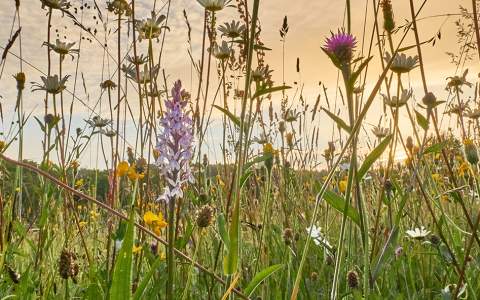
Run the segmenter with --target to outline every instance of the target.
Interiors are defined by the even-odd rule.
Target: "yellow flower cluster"
[[[131,180],[133,181],[138,179],[139,180],[144,178],[144,173],[139,173],[136,168],[135,163],[130,164],[126,161],[121,161],[117,166],[117,176],[121,177],[126,176]]]
[[[165,228],[167,225],[167,223],[164,218],[161,212],[160,211],[157,215],[151,211],[147,211],[144,215],[143,219],[146,225],[158,236],[161,234],[161,229]]]

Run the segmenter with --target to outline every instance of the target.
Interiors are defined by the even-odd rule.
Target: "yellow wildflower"
[[[158,215],[150,211],[147,211],[144,215],[143,219],[145,223],[149,228],[153,230],[153,231],[156,235],[160,235],[162,229],[166,227],[168,225],[163,216],[161,212],[158,213]]]
[[[91,211],[90,212],[90,216],[92,220],[96,220],[100,215],[99,213],[93,210]]]
[[[464,162],[461,163],[458,169],[459,174],[461,177],[465,177],[464,176],[469,174],[470,170],[468,163],[464,161]]]
[[[225,183],[222,179],[220,175],[216,175],[217,184],[221,186],[222,188],[225,187]]]
[[[136,169],[134,164],[132,164],[128,169],[127,175],[129,179],[133,181],[135,180],[139,180],[144,178],[144,173],[138,173]]]
[[[345,192],[347,188],[347,180],[341,180],[339,183],[339,189],[341,193],[345,193]]]
[[[443,178],[440,174],[436,173],[435,173],[431,175],[433,180],[438,184],[441,184],[439,185],[443,184]]]
[[[133,254],[137,254],[140,253],[141,249],[142,251],[142,247],[140,244],[139,246],[135,245],[134,245],[132,250]]]
[[[81,178],[77,180],[76,180],[75,184],[75,188],[77,188],[77,189],[84,185],[84,180],[85,179]]]
[[[128,162],[124,161],[123,161],[119,163],[117,167],[117,176],[121,177],[126,175],[127,174],[129,170],[129,166]]]

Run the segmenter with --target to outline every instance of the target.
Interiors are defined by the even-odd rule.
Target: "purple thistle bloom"
[[[333,34],[333,32],[331,37],[326,39],[325,46],[322,48],[338,60],[340,64],[348,64],[352,59],[354,50],[357,42],[355,37],[352,35],[339,30],[337,34]]]
[[[192,127],[192,120],[186,111],[187,101],[185,98],[185,91],[181,89],[181,82],[179,79],[174,85],[171,92],[172,96],[171,100],[165,100],[165,111],[160,123],[162,130],[157,139],[157,145],[156,149],[159,153],[156,163],[160,169],[167,183],[164,193],[159,198],[159,200],[167,201],[183,197],[183,193],[182,186],[193,181],[190,165],[190,161],[192,157],[192,146],[193,142]]]

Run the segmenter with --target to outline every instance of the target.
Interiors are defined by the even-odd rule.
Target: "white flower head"
[[[417,239],[421,240],[428,236],[431,232],[427,230],[426,230],[424,226],[422,226],[418,228],[414,228],[413,230],[408,230],[406,231],[407,237],[414,238],[412,239]]]
[[[316,226],[317,225],[312,225],[312,227],[307,227],[306,230],[308,234],[309,232],[312,239],[317,246],[322,246],[327,250],[328,250],[330,253],[333,247],[326,238],[325,238],[321,232],[321,228]]]

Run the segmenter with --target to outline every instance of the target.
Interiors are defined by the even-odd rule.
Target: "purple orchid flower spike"
[[[194,179],[192,175],[190,164],[193,155],[192,151],[193,139],[192,130],[193,122],[186,110],[187,103],[188,103],[185,91],[181,89],[181,81],[179,80],[175,83],[171,93],[173,98],[165,100],[165,105],[166,109],[163,116],[160,121],[161,131],[157,138],[157,146],[156,148],[159,153],[156,163],[159,167],[167,183],[164,193],[160,196],[158,200],[162,200],[167,202],[174,199],[183,197],[183,186],[189,183],[193,183]]]

